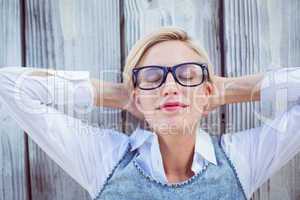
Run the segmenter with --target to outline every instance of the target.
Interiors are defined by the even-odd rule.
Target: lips
[[[187,105],[180,102],[167,102],[165,103],[160,106],[160,110],[161,109],[173,110],[179,108],[183,108],[187,107]]]

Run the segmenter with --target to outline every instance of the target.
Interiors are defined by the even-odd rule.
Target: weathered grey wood
[[[268,29],[267,31],[269,38],[266,38],[269,45],[270,61],[275,64],[273,66],[279,65],[282,67],[291,67],[300,66],[300,37],[299,33],[300,29],[300,15],[299,11],[300,7],[300,2],[296,0],[291,0],[283,2],[278,0],[274,1],[260,2],[261,6],[268,9],[268,14],[264,22],[260,23],[262,28],[264,24],[267,24]],[[300,153],[295,158],[286,164],[284,168],[274,175],[270,181],[270,199],[290,199],[292,200],[300,198],[300,175],[299,177],[300,169]]]
[[[87,70],[91,72],[91,77],[96,78],[113,81],[119,81],[120,75],[120,44],[119,1],[103,0],[105,1],[81,0],[55,0],[51,1],[43,0],[27,0],[27,27],[26,31],[27,39],[27,52],[26,57],[28,66],[72,70]],[[41,150],[32,140],[30,143],[30,156],[32,191],[33,199],[47,199],[51,200],[58,199],[89,199],[87,193],[77,184]],[[117,110],[107,109],[94,109],[92,113],[77,116],[96,126],[116,129],[121,130],[121,112]]]
[[[206,49],[211,59],[216,74],[220,74],[220,44],[218,28],[218,17],[219,1],[208,1],[202,0],[198,1],[178,0],[151,1],[141,0],[128,0],[124,2],[125,28],[124,26],[125,40],[125,55],[127,55],[130,49],[136,41],[148,33],[158,29],[160,27],[173,25],[182,27]],[[203,128],[207,129],[211,132],[216,133],[220,133],[220,109],[218,109],[206,119],[201,120]],[[137,121],[129,114],[127,116],[127,126],[126,130],[129,132],[133,130]]]
[[[270,65],[286,67],[299,66],[300,62],[299,54],[300,48],[299,37],[300,26],[299,13],[300,3],[296,0],[283,1],[277,0],[273,1],[269,0],[267,1],[249,0],[245,1],[233,0],[224,0],[225,10],[225,48],[226,46],[225,57],[226,61],[225,66],[227,76],[236,76],[256,73],[266,71],[267,68],[272,68]],[[299,158],[299,154],[295,158],[283,167],[280,171],[276,173],[254,194],[253,199],[263,200],[264,199],[288,199],[290,200],[299,199],[300,195]],[[227,106],[226,120],[227,126],[226,132],[229,133],[256,127],[262,124],[254,114],[257,108],[259,109],[259,103],[242,103],[244,104],[232,105]]]
[[[142,36],[162,26],[171,25],[181,26],[192,36],[197,39],[208,52],[217,74],[221,73],[220,27],[223,22],[219,15],[220,1],[216,0],[207,1],[171,0],[154,1],[144,0],[105,0],[101,1],[91,0],[25,0],[26,6],[26,54],[27,66],[73,70],[87,70],[91,72],[92,77],[113,81],[120,81],[121,73],[121,65],[133,44]],[[224,21],[225,71],[227,76],[237,76],[265,71],[272,63],[276,66],[280,65],[285,67],[300,66],[300,34],[300,17],[299,13],[300,5],[299,0],[289,0],[284,2],[279,0],[267,0],[263,1],[253,0],[224,0]],[[24,134],[6,113],[5,108],[0,104],[0,174],[1,178],[0,187],[0,199],[29,199],[28,193],[31,187],[27,185],[26,176]],[[45,154],[31,139],[29,143],[30,157],[30,174],[32,199],[89,199],[87,193]],[[21,65],[21,54],[19,0],[0,0],[0,67],[10,65]],[[255,193],[252,199],[300,199],[299,155],[289,162]],[[259,108],[259,103],[245,103],[226,106],[226,134],[259,126],[260,122],[254,114],[254,108]],[[122,123],[121,111],[104,108],[99,108],[90,113],[78,116],[96,126],[111,128],[122,130]],[[202,127],[213,133],[221,133],[220,116],[221,110],[217,109],[208,119],[203,120]],[[125,132],[131,132],[135,127],[136,121],[127,112]],[[120,10],[124,15],[124,30],[120,30]],[[120,49],[123,42],[125,49]]]
[[[7,109],[4,105],[0,103],[0,200],[17,200],[22,199],[26,200],[29,199],[28,194],[30,187],[27,183],[26,168],[26,158],[24,134],[11,117],[7,115]],[[21,66],[21,54],[20,31],[20,4],[18,0],[0,0],[0,67],[9,66]]]

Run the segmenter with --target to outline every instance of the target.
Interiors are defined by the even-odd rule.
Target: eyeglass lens
[[[203,80],[203,72],[202,68],[198,65],[194,64],[184,64],[179,66],[178,66],[175,71],[175,75],[179,83],[186,86],[191,86],[200,84]],[[149,89],[158,87],[164,80],[164,70],[161,68],[153,66],[154,67],[148,67],[144,68],[139,71],[137,81],[140,88],[142,88]]]

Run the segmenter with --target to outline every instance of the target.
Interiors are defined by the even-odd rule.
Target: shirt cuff
[[[276,67],[278,68],[268,69],[267,70],[261,84],[261,110],[260,117],[265,119],[265,121],[275,119],[275,117],[284,112],[287,111],[296,104],[300,104],[300,67],[296,67],[284,68]]]
[[[39,93],[41,103],[45,103],[49,105],[53,106],[59,110],[71,109],[72,110],[79,114],[89,113],[93,107],[94,103],[94,91],[92,83],[90,81],[90,72],[88,71],[55,70],[50,68],[48,69],[37,68],[27,67],[14,67],[2,70],[8,73],[12,73],[18,77],[18,82],[21,87],[25,87],[25,91],[31,91],[35,84],[36,84],[35,90]],[[40,76],[30,75],[33,71],[38,71],[47,72],[50,76]],[[22,82],[23,78],[27,80],[26,82]],[[37,85],[42,85],[45,87],[40,87]]]
[[[52,75],[56,75],[55,76],[70,80],[88,80],[90,78],[90,74],[89,71],[73,71],[57,70],[50,69],[46,71],[48,72],[48,73]]]
[[[66,94],[65,91],[67,91],[67,99],[63,100],[58,100],[55,102],[62,102],[62,104],[67,104],[71,106],[76,113],[81,114],[89,113],[92,109],[94,104],[94,91],[92,83],[90,81],[90,73],[87,71],[73,71],[51,70],[47,72],[52,74],[54,78],[53,77],[54,85],[53,92],[57,92],[56,97],[64,98]]]

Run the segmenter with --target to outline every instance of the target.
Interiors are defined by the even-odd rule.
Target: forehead
[[[189,62],[193,61],[198,62],[205,62],[205,60],[190,47],[184,42],[180,41],[165,41],[154,45],[146,51],[139,63],[138,66],[153,65],[159,65],[170,66],[185,62]]]

